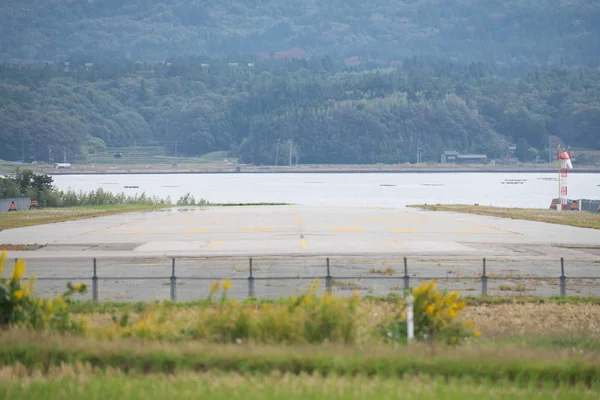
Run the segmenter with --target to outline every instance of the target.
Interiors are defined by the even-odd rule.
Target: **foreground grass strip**
[[[160,210],[170,206],[160,205],[137,205],[94,206],[75,207],[63,208],[50,208],[31,211],[27,210],[8,213],[0,213],[0,230],[31,226],[92,218],[132,212]]]
[[[0,366],[23,364],[25,368],[47,370],[52,366],[83,364],[104,370],[115,369],[129,373],[178,373],[188,371],[215,371],[245,373],[277,373],[355,376],[402,377],[422,374],[450,378],[464,378],[494,382],[509,381],[521,385],[544,383],[597,387],[600,383],[600,361],[596,356],[557,351],[550,353],[523,349],[518,347],[504,348],[465,346],[455,349],[440,347],[436,349],[422,345],[393,347],[389,346],[347,347],[322,345],[318,346],[214,345],[195,343],[162,344],[157,342],[125,340],[111,342],[91,340],[68,336],[45,335],[16,330],[0,333]]]
[[[80,372],[64,366],[60,370],[52,371],[44,378],[23,378],[9,371],[0,371],[0,398],[7,399],[29,398],[38,400],[62,398],[73,400],[135,399],[204,398],[220,400],[236,400],[325,399],[336,399],[345,400],[370,398],[377,399],[398,398],[400,392],[403,399],[426,400],[447,399],[451,400],[488,399],[511,400],[516,398],[573,400],[578,399],[597,399],[597,392],[581,386],[572,387],[549,385],[518,387],[487,382],[477,383],[467,379],[455,379],[433,378],[425,376],[401,379],[327,376],[314,375],[213,373],[195,374],[182,374],[169,377],[164,375],[128,376],[119,373],[95,374]]]
[[[407,207],[419,208],[431,211],[445,211],[467,213],[505,218],[527,220],[580,227],[587,228],[600,229],[600,213],[578,212],[558,212],[554,210],[537,209],[504,208],[498,207],[463,205],[410,205]]]

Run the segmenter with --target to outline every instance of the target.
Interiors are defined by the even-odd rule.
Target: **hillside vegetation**
[[[107,147],[153,144],[164,145],[169,155],[197,156],[214,151],[230,151],[244,163],[271,164],[298,160],[302,163],[333,163],[414,162],[417,147],[420,142],[423,160],[438,160],[442,150],[484,153],[491,157],[503,156],[509,142],[520,142],[542,151],[541,157],[547,160],[548,135],[556,136],[572,146],[600,149],[600,97],[600,72],[595,70],[536,72],[520,79],[498,78],[482,64],[465,65],[409,59],[401,67],[372,70],[339,68],[314,60],[283,61],[258,63],[252,72],[240,68],[236,73],[224,65],[204,73],[193,58],[172,60],[171,65],[108,62],[96,65],[89,71],[83,68],[66,71],[49,68],[18,69],[8,68],[0,69],[0,141],[0,159],[33,161],[63,160],[85,162],[91,154],[104,151]],[[536,154],[534,149],[525,156],[530,159]]]
[[[460,59],[467,62],[489,60],[503,64],[518,65],[534,64],[555,66],[578,64],[597,66],[600,59],[599,23],[600,5],[596,0],[563,1],[559,0],[512,0],[502,1],[480,0],[369,0],[225,0],[215,1],[187,0],[68,0],[4,0],[0,14],[0,60],[19,59],[53,60],[68,57],[130,58],[136,60],[163,60],[169,57],[197,54],[216,54],[259,53],[264,57],[284,58],[299,55],[328,55],[335,59],[348,58],[350,62],[357,62],[353,57],[392,60],[399,60],[416,55]]]
[[[202,2],[198,1],[32,0],[6,0],[0,8],[0,160],[88,162],[108,148],[148,145],[163,147],[167,156],[194,157],[216,151],[252,164],[313,163],[387,163],[414,162],[420,145],[422,160],[438,160],[443,150],[484,153],[493,159],[507,154],[508,143],[518,144],[517,155],[523,161],[548,157],[547,147],[560,142],[589,150],[600,150],[600,71],[600,3],[593,0],[576,1],[447,1],[267,0]],[[577,163],[595,162],[583,156]]]

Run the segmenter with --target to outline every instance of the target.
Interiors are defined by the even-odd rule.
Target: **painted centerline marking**
[[[242,228],[241,231],[247,233],[265,232],[269,232],[271,231],[271,227],[256,227],[252,228]]]
[[[219,248],[223,243],[223,241],[212,241],[207,245],[206,250],[215,250]]]
[[[419,229],[413,228],[392,228],[391,231],[395,233],[418,233],[423,232]]]
[[[336,227],[331,229],[334,232],[362,232],[362,228],[360,227]]]

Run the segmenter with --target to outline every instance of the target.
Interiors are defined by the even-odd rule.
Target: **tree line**
[[[506,154],[508,145],[523,139],[532,156],[547,149],[550,136],[571,146],[600,150],[600,71],[595,69],[567,68],[542,71],[534,69],[520,78],[500,75],[490,63],[459,63],[410,57],[396,67],[371,69],[349,68],[326,58],[298,60],[257,62],[252,70],[240,67],[234,70],[223,64],[223,68],[206,71],[199,67],[198,58],[171,59],[168,63],[101,63],[88,70],[84,68],[67,71],[55,68],[0,68],[0,159],[62,162],[65,152],[69,161],[86,162],[90,155],[110,147],[165,143],[168,151],[174,152],[173,143],[178,142],[178,155],[197,156],[214,151],[229,151],[246,163],[273,164],[291,159],[304,163],[383,163],[414,162],[419,142],[424,160],[438,160],[443,150],[483,153],[495,158]]]

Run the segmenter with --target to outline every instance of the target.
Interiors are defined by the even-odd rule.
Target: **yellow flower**
[[[23,296],[23,292],[20,290],[18,290],[14,292],[14,296],[16,300],[21,300]]]
[[[64,309],[66,307],[66,303],[65,303],[63,298],[61,297],[63,296],[58,296],[55,300],[54,302],[56,306],[57,306]]]
[[[86,285],[81,283],[74,286],[74,290],[79,293],[81,293],[86,290]]]
[[[473,333],[475,337],[480,337],[481,335],[480,330],[479,332],[476,328],[475,330],[474,328]]]
[[[15,266],[13,269],[12,275],[11,279],[14,281],[19,280],[24,276],[25,272],[25,261],[20,259],[16,261]]]
[[[433,314],[435,310],[435,306],[434,305],[430,305],[426,308],[426,312],[431,315]]]
[[[356,289],[354,289],[352,295],[354,297],[358,297],[359,295],[359,291]]]
[[[218,291],[219,290],[219,286],[220,286],[219,282],[214,282],[211,286],[211,294],[212,294]]]
[[[0,276],[2,275],[4,271],[4,267],[6,262],[7,257],[7,253],[4,249],[0,254]]]
[[[232,284],[230,280],[224,280],[222,283],[223,289],[225,290],[229,290],[232,286]]]

